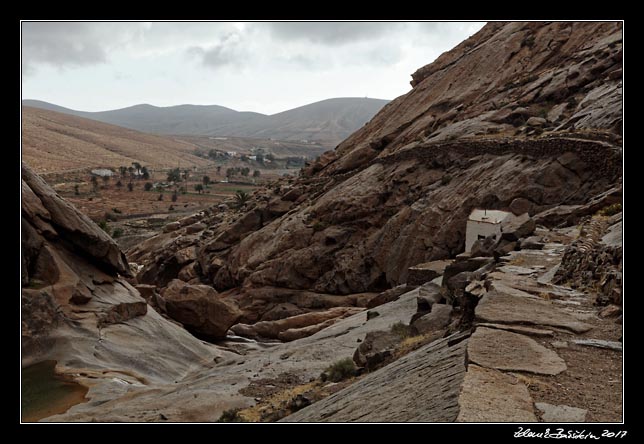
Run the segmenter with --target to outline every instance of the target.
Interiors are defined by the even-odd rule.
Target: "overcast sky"
[[[271,114],[331,97],[364,97],[392,99],[409,91],[411,74],[480,29],[484,23],[467,22],[154,22],[22,22],[22,89],[24,99],[39,99],[78,110],[95,111],[120,108],[140,103],[167,106],[182,104],[216,104],[242,111],[253,111]]]

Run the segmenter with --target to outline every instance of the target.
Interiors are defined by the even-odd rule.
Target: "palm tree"
[[[196,184],[194,187],[195,190],[198,191],[199,194],[201,194],[204,188],[202,184]]]
[[[133,162],[132,164],[136,170],[137,174],[140,173],[142,166],[139,162]]]
[[[172,169],[168,174],[167,178],[168,182],[176,182],[180,181],[181,177],[179,168],[174,168],[176,169]]]
[[[248,201],[250,198],[250,196],[246,191],[242,190],[237,190],[234,195],[236,206],[239,208],[243,207]]]

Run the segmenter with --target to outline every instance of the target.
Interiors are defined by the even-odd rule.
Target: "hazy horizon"
[[[52,105],[56,105],[76,111],[87,112],[97,112],[114,111],[132,107],[149,105],[158,108],[169,108],[181,106],[201,106],[205,107],[212,106],[224,106],[214,103],[205,104],[187,103],[181,103],[173,105],[162,106],[149,103],[135,103],[123,107],[117,108],[93,110],[78,109],[65,106],[58,103],[51,102],[36,98],[27,98],[23,97],[21,101],[38,101],[48,103]],[[292,108],[284,109],[270,114],[266,114],[267,116],[278,114],[298,108],[327,100],[342,99],[365,99],[389,102],[394,99],[386,99],[374,97],[329,97],[329,98],[314,102],[305,103],[297,105]],[[245,112],[260,113],[259,111],[242,109],[237,109],[226,106],[224,107],[239,112]]]
[[[330,98],[347,97],[363,97],[391,100],[409,91],[412,73],[479,30],[484,24],[480,22],[80,22],[43,22],[23,21],[21,36],[22,70],[22,97],[51,103],[71,109],[91,112],[118,109],[139,104],[167,107],[186,104],[222,106],[240,111],[250,111],[270,115]]]

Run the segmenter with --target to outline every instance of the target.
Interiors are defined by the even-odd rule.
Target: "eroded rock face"
[[[129,268],[124,256],[116,244],[105,232],[58,195],[23,163],[22,200],[22,362],[23,366],[50,358],[57,361],[57,371],[70,374],[82,380],[79,374],[91,375],[92,379],[84,382],[94,387],[87,396],[92,397],[97,393],[105,397],[116,396],[123,388],[122,383],[115,384],[112,372],[117,372],[126,383],[168,383],[224,353],[214,347],[206,346],[183,329],[167,321],[154,311],[124,277],[129,275]]]
[[[23,162],[22,167],[22,193],[24,202],[22,206],[23,226],[30,225],[45,235],[52,235],[57,234],[85,254],[99,266],[103,267],[109,271],[114,271],[126,276],[131,276],[127,260],[113,239],[86,216],[78,211],[75,207],[63,199],[45,183],[43,179],[36,175]],[[26,244],[30,245],[38,242],[37,237],[28,227]],[[27,263],[31,264],[34,258],[29,254],[33,249],[22,252],[28,255]]]
[[[333,324],[336,321],[360,312],[364,310],[363,308],[351,307],[336,307],[328,310],[315,312],[305,313],[273,321],[261,321],[252,325],[242,324],[235,325],[232,329],[236,334],[249,337],[260,337],[272,339],[279,339],[287,341],[296,339],[307,336]],[[308,330],[300,330],[305,328]]]
[[[575,220],[579,212],[590,211],[589,199],[616,186],[621,176],[621,109],[613,99],[621,96],[621,78],[616,74],[621,68],[621,27],[620,23],[490,23],[475,35],[414,74],[413,90],[386,105],[369,123],[302,171],[301,178],[284,180],[269,190],[256,191],[245,208],[215,213],[199,219],[213,234],[189,237],[180,229],[159,235],[156,241],[144,242],[129,253],[131,259],[147,264],[138,276],[139,282],[166,285],[190,264],[177,264],[173,253],[189,246],[196,246],[197,279],[238,299],[246,321],[258,320],[275,305],[257,302],[255,294],[269,287],[336,295],[383,291],[409,281],[409,269],[415,265],[456,256],[463,251],[466,220],[473,208],[501,209],[534,216],[522,230],[529,234],[535,223],[549,226]],[[519,246],[508,238],[495,255],[501,255]],[[283,303],[277,291],[274,303]],[[564,201],[570,211],[560,208]]]

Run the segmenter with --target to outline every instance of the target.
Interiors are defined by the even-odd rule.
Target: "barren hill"
[[[208,161],[194,155],[194,145],[167,137],[148,134],[92,120],[52,111],[28,107],[23,107],[22,118],[22,159],[38,173],[55,172],[93,167],[116,167],[130,164],[135,161],[157,168],[183,166],[204,166]]]
[[[143,104],[121,109],[98,112],[88,112],[73,110],[37,100],[24,100],[23,105],[65,113],[150,133],[184,135],[203,135],[249,137],[265,139],[290,140],[313,140],[325,143],[327,147],[331,148],[367,122],[386,104],[386,100],[362,98],[334,98],[307,105],[272,115],[267,115],[251,112],[240,112],[217,105],[204,106],[190,105],[159,107]]]

